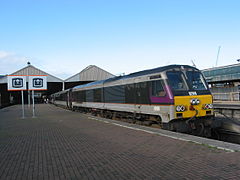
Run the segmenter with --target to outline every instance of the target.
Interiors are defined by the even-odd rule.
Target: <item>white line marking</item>
[[[110,122],[106,120],[92,117],[90,117],[88,115],[88,119],[90,119],[106,123],[107,124],[111,124],[122,127],[138,131],[146,132],[147,133],[154,134],[162,136],[167,137],[174,139],[183,141],[188,142],[192,142],[198,144],[204,144],[202,143],[197,141],[191,140],[186,139],[182,138],[169,135],[158,132],[155,132],[139,128],[135,127],[131,127],[126,125],[118,124],[120,123]],[[217,146],[213,145],[207,144],[207,146],[215,148],[222,150],[228,151],[231,152],[235,152],[235,150],[227,148]]]

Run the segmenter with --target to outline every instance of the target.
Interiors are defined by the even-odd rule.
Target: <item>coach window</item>
[[[152,81],[152,96],[159,97],[165,96],[166,94],[166,93],[163,88],[162,84],[160,80],[156,80],[158,81]]]

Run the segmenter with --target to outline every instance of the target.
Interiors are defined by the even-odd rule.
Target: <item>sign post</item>
[[[33,118],[36,117],[35,114],[35,106],[34,95],[34,91],[47,90],[47,76],[45,75],[41,75],[43,76],[37,75],[39,76],[35,75],[37,76],[29,76],[29,91],[32,90],[32,99],[33,103],[32,101],[33,107],[32,111],[33,113]]]
[[[34,95],[34,91],[32,89],[32,100],[33,112],[33,116],[31,117],[35,118],[35,106]]]
[[[24,99],[23,90],[21,91],[22,101],[22,119],[25,119],[25,115],[24,104]]]
[[[27,90],[26,85],[26,76],[21,76],[9,75],[8,78],[8,91],[21,91],[22,101],[22,117],[24,120],[25,116],[24,105],[24,100],[23,91],[26,90]]]

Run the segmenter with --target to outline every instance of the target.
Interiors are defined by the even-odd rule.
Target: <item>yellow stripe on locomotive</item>
[[[197,95],[193,96],[176,96],[174,97],[175,111],[175,117],[176,119],[181,118],[188,118],[197,117],[212,116],[213,114],[212,95]]]

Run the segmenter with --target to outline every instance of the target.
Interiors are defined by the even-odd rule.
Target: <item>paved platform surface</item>
[[[240,152],[232,152],[221,150],[207,146],[171,138],[157,134],[130,129],[110,123],[104,123],[88,116],[82,114],[61,109],[54,106],[45,104],[36,106],[36,110],[37,118],[32,118],[29,109],[26,114],[30,118],[21,119],[21,106],[14,106],[6,108],[0,110],[0,179],[90,179],[101,179],[105,180],[122,179],[170,179],[174,180],[179,179],[204,179],[208,180],[225,179],[240,179]]]

